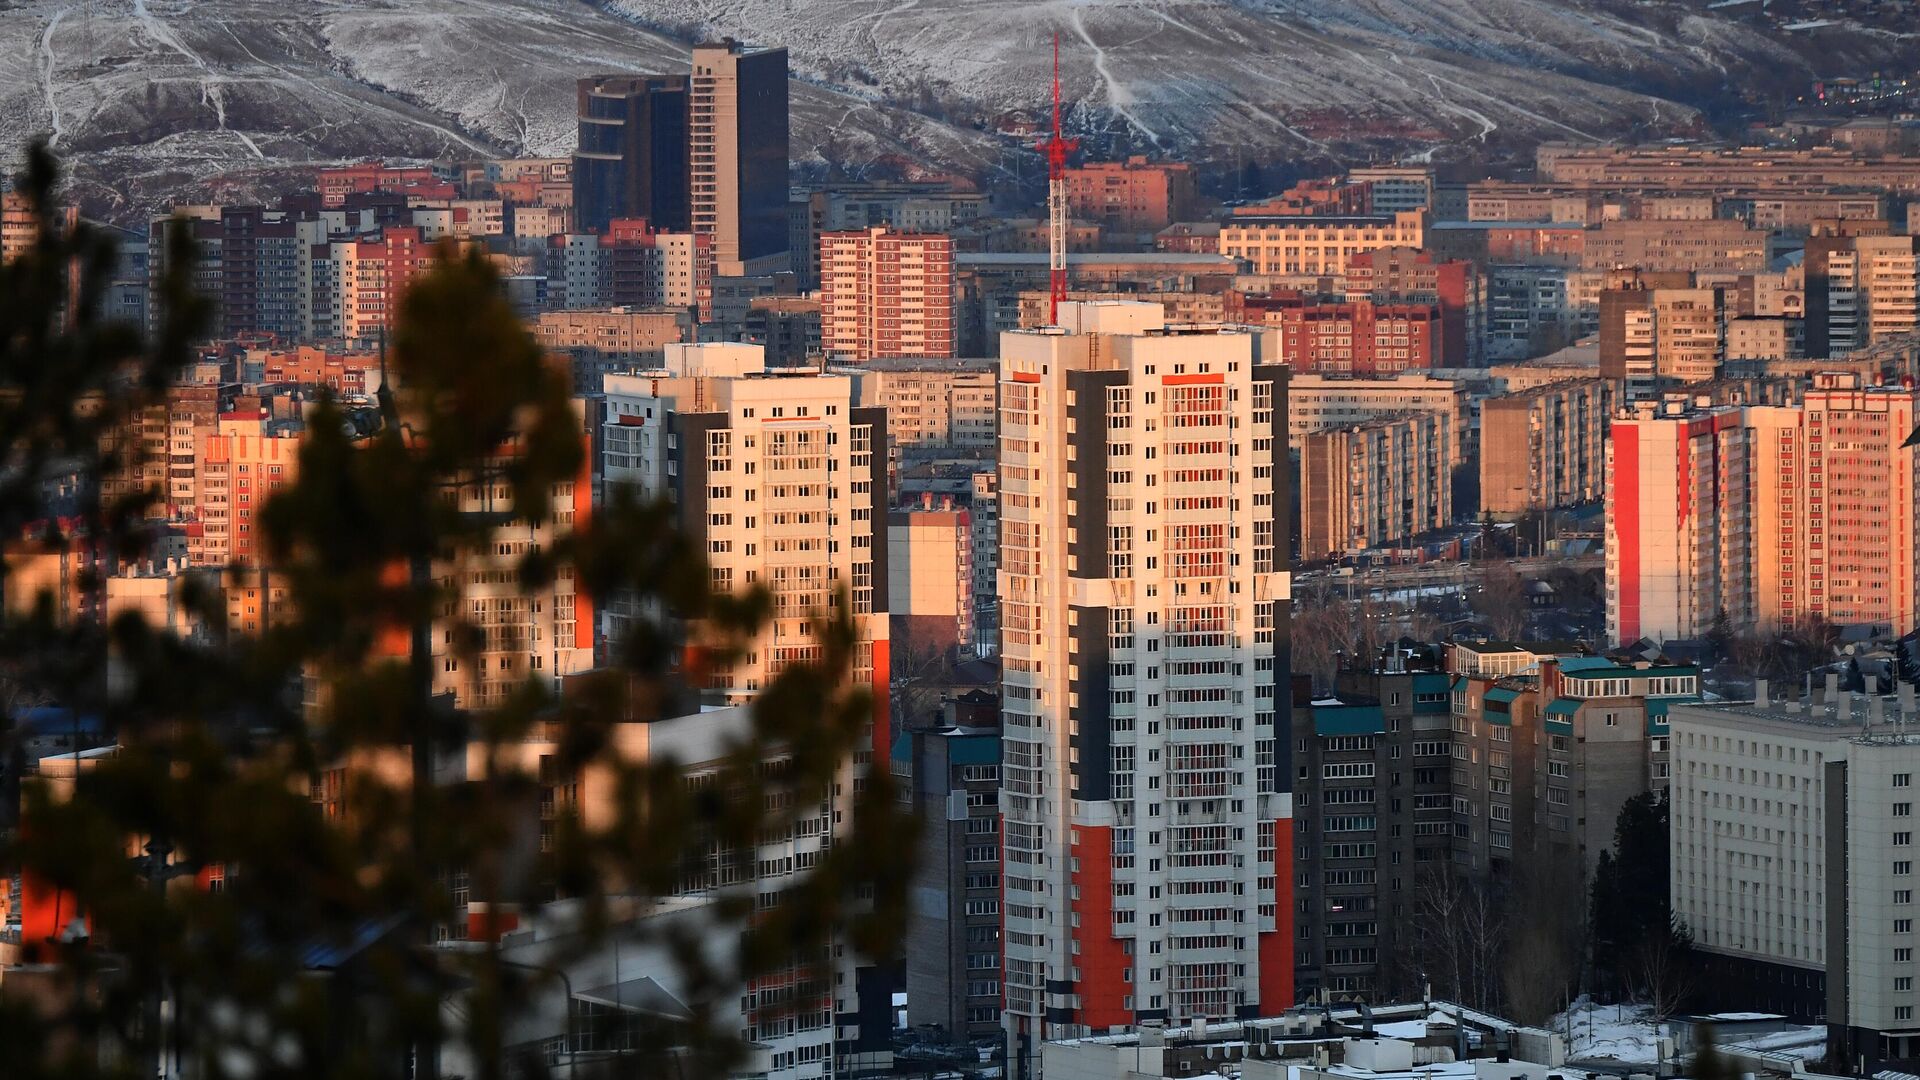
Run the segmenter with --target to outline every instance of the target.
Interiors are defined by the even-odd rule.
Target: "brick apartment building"
[[[1197,201],[1193,168],[1188,163],[1154,163],[1137,154],[1122,162],[1091,163],[1067,169],[1066,182],[1069,209],[1072,217],[1098,223],[1110,230],[1125,232],[1156,232],[1193,214]]]
[[[955,283],[953,241],[947,235],[934,233],[901,233],[882,227],[865,230],[827,233],[821,237],[820,276],[822,348],[831,358],[859,360],[881,357],[947,357],[955,354]]]

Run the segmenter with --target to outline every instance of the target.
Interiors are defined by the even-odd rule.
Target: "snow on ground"
[[[1629,1063],[1653,1063],[1657,1061],[1659,1030],[1652,1021],[1650,1009],[1643,1006],[1600,1005],[1582,997],[1568,1012],[1555,1016],[1546,1026],[1552,1030],[1568,1034],[1568,1061],[1611,1060]]]
[[[1599,1004],[1583,997],[1567,1012],[1556,1015],[1545,1027],[1568,1035],[1568,1061],[1614,1061],[1630,1064],[1655,1064],[1659,1059],[1660,1026],[1654,1023],[1648,1006]],[[1723,1047],[1766,1051],[1814,1060],[1824,1055],[1826,1034],[1824,1027],[1790,1026],[1781,1031],[1748,1037],[1722,1037]]]

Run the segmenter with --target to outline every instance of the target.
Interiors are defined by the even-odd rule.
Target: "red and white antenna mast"
[[[1049,323],[1057,326],[1059,306],[1067,297],[1067,239],[1069,219],[1065,172],[1069,155],[1078,148],[1078,140],[1063,137],[1061,122],[1061,92],[1059,70],[1059,36],[1056,30],[1053,39],[1052,121],[1050,136],[1040,141],[1037,148],[1046,156],[1048,168],[1049,255],[1050,281]]]

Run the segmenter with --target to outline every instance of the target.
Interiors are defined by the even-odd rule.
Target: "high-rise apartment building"
[[[731,39],[694,46],[688,96],[686,155],[692,232],[710,235],[716,277],[758,276],[788,269],[788,54],[784,48],[750,50]]]
[[[893,649],[915,659],[952,655],[956,649],[974,642],[972,620],[975,608],[971,513],[948,497],[937,503],[928,494],[916,505],[910,503],[890,511],[886,534]]]
[[[660,230],[684,230],[690,227],[688,136],[688,80],[683,77],[601,75],[579,79],[577,88],[578,146],[574,156],[572,174],[576,228],[585,233],[603,233],[611,221],[622,218],[643,218]]]
[[[1796,449],[1804,470],[1777,491],[1756,491],[1755,504],[1771,499],[1788,500],[1796,489],[1804,494],[1803,516],[1779,507],[1781,515],[1804,522],[1807,565],[1804,587],[1805,609],[1839,626],[1868,631],[1877,636],[1903,636],[1920,627],[1920,505],[1915,504],[1920,488],[1920,452],[1905,445],[1916,424],[1920,392],[1910,388],[1864,386],[1857,375],[1817,375],[1802,404],[1802,444]]]
[[[1699,636],[1723,609],[1735,625],[1776,625],[1809,615],[1877,636],[1901,636],[1920,626],[1920,511],[1916,510],[1920,454],[1903,444],[1914,428],[1920,390],[1866,386],[1856,373],[1817,374],[1801,405],[1694,407],[1684,400],[1642,404],[1635,416],[1613,419],[1608,451],[1607,540],[1609,631],[1615,641]]]
[[[956,302],[952,238],[938,233],[903,233],[884,228],[822,234],[819,266],[823,349],[831,358],[861,360],[879,357],[945,357],[954,355]]]
[[[887,431],[884,410],[860,407],[847,375],[766,370],[761,347],[735,344],[668,345],[662,371],[607,377],[602,444],[606,485],[629,484],[645,497],[671,496],[686,531],[704,543],[715,589],[726,593],[761,584],[773,592],[773,615],[753,649],[738,663],[725,669],[707,669],[695,630],[687,662],[701,689],[726,702],[746,701],[784,667],[821,655],[811,622],[845,588],[859,637],[855,679],[872,687],[876,706],[872,746],[884,757],[888,746],[889,639],[887,595]],[[626,613],[609,604],[607,636],[617,638]]]
[[[333,242],[329,255],[335,287],[338,336],[350,341],[373,341],[391,327],[403,296],[414,280],[430,269],[435,257],[435,248],[426,242],[418,226],[386,228],[372,237]]]
[[[1374,420],[1360,425],[1317,431],[1302,438],[1300,471],[1301,557],[1309,559],[1337,557],[1406,540],[1452,524],[1451,427],[1443,416],[1422,412]]]
[[[1467,387],[1460,381],[1435,378],[1428,373],[1409,371],[1392,378],[1359,378],[1290,372],[1288,395],[1289,437],[1296,446],[1312,431],[1359,425],[1386,417],[1415,412],[1434,413],[1448,428],[1448,466],[1460,464],[1466,458],[1469,413]]]
[[[1806,280],[1807,356],[1837,357],[1920,329],[1920,237],[1904,235],[1841,235],[1815,235],[1808,239],[1804,261]]]
[[[1577,505],[1601,499],[1604,491],[1606,434],[1620,388],[1616,381],[1598,378],[1565,380],[1486,399],[1481,405],[1480,454],[1480,510],[1499,516],[1517,516],[1530,511]]]
[[[945,702],[939,727],[906,731],[894,744],[894,770],[906,772],[914,809],[925,824],[914,872],[914,894],[919,898],[908,913],[906,933],[908,1018],[910,1026],[937,1025],[955,1039],[973,1041],[998,1035],[1001,1025],[1001,857],[998,815],[1001,745],[997,701],[989,694],[971,694],[968,699]]]
[[[194,505],[198,519],[188,528],[189,562],[195,566],[255,565],[264,551],[258,520],[259,511],[273,494],[291,483],[296,475],[300,440],[295,436],[273,434],[261,416],[231,414],[222,417],[215,432],[198,436]]]
[[[1662,386],[1713,380],[1724,357],[1726,305],[1723,289],[1694,286],[1693,274],[1685,272],[1646,273],[1623,271],[1609,274],[1599,300],[1600,330],[1600,375],[1628,381],[1630,394],[1643,397]]]
[[[1001,462],[1005,1009],[1015,1070],[1026,1066],[1037,1040],[1156,1019],[1174,1022],[1274,1014],[1293,1003],[1291,760],[1285,725],[1290,592],[1289,551],[1279,508],[1286,506],[1286,374],[1248,328],[1165,329],[1158,305],[1068,303],[1057,327],[1006,333],[1001,344]]]
[[[917,359],[884,358],[841,369],[854,378],[861,405],[885,409],[889,426],[889,443],[897,458],[906,454],[943,456],[976,455],[990,458],[997,445],[997,376],[994,361],[977,359]]]
[[[1747,550],[1751,538],[1747,513],[1748,440],[1740,407],[1694,408],[1684,400],[1645,405],[1636,415],[1616,417],[1611,424],[1607,458],[1606,505],[1606,565],[1609,639],[1620,644],[1646,637],[1662,640],[1705,635],[1721,609],[1739,626],[1749,619],[1753,603]]]
[[[1313,800],[1296,806],[1297,979],[1303,995],[1318,990],[1383,997],[1420,994],[1425,984],[1413,920],[1420,898],[1452,883],[1463,891],[1529,872],[1548,882],[1578,881],[1609,846],[1620,806],[1630,797],[1666,786],[1668,771],[1667,713],[1678,702],[1698,699],[1698,669],[1622,664],[1595,656],[1540,654],[1507,643],[1455,647],[1443,666],[1426,659],[1341,670],[1332,686],[1306,700],[1301,685],[1292,720],[1298,776],[1312,779]]]

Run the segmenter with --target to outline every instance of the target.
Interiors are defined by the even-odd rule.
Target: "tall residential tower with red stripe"
[[[1287,528],[1286,371],[1269,352],[1272,334],[1246,327],[1167,328],[1157,304],[1067,303],[1056,326],[1002,335],[1000,384],[1001,599],[1003,663],[1004,986],[1013,1075],[1020,1075],[1041,1040],[1099,1032],[1147,1020],[1233,1019],[1279,1012],[1293,1003],[1290,764],[1287,737],[1290,579]]]

